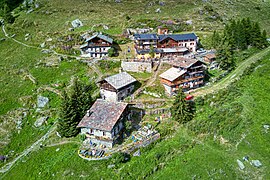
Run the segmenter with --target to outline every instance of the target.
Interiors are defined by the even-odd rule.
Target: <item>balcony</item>
[[[104,141],[112,141],[115,139],[107,137],[103,136],[96,136],[92,134],[86,133],[86,137],[92,139],[94,139]]]

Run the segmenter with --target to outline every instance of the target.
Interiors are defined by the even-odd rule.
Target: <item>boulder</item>
[[[103,25],[103,29],[108,30],[110,28],[106,25]]]
[[[34,124],[35,127],[39,127],[43,125],[43,123],[50,117],[44,116],[46,117],[41,117],[36,120]]]
[[[42,48],[45,48],[45,42],[44,42],[40,44],[41,49]]]
[[[192,20],[189,20],[187,21],[186,22],[187,25],[192,25],[192,23],[193,25]]]
[[[161,9],[159,8],[154,11],[157,13],[161,13]]]
[[[78,19],[75,20],[71,22],[71,23],[74,29],[75,28],[82,27],[83,25],[83,23]]]
[[[46,97],[40,96],[38,96],[37,101],[37,106],[38,108],[42,108],[46,106],[46,105],[49,101],[50,100]]]
[[[135,152],[134,152],[133,156],[140,156],[141,154],[140,149],[139,149]]]
[[[245,167],[243,163],[242,161],[241,163],[241,161],[237,159],[237,162],[240,169],[243,170]]]
[[[251,166],[252,165],[258,168],[262,166],[262,163],[258,160],[252,160],[251,162]]]
[[[110,169],[116,166],[114,165],[116,164],[110,164],[112,165],[108,165],[107,168]]]
[[[270,126],[270,125],[263,125],[263,127],[265,130],[269,130]]]
[[[161,1],[159,3],[160,6],[164,6],[165,4],[165,2]]]
[[[8,158],[6,156],[0,155],[0,161],[4,161]]]
[[[52,53],[52,51],[47,49],[44,49],[40,51],[43,53],[46,54]]]

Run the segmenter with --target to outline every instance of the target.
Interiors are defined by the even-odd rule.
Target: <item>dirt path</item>
[[[17,161],[25,156],[31,152],[39,147],[41,143],[47,139],[52,132],[56,129],[56,125],[54,124],[48,131],[45,135],[44,135],[38,140],[28,148],[24,150],[21,154],[10,162],[8,163],[0,169],[0,173],[4,173],[10,170],[12,167]]]
[[[195,96],[203,96],[207,94],[217,92],[218,90],[226,88],[227,86],[239,78],[245,70],[246,69],[253,63],[254,63],[269,53],[270,53],[270,47],[269,47],[250,57],[238,65],[238,67],[234,70],[226,77],[220,81],[211,86],[198,89],[190,94],[192,94]]]
[[[78,144],[82,144],[80,142],[74,141],[62,141],[62,142],[51,144],[45,146],[47,147],[51,147],[65,144],[73,143]]]

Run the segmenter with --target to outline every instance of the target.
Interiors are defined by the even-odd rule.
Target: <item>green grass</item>
[[[81,178],[102,179],[142,179],[146,177],[156,179],[180,179],[191,179],[195,176],[199,179],[269,179],[269,136],[262,130],[262,125],[268,123],[269,111],[269,79],[268,75],[270,64],[268,55],[257,69],[248,76],[237,82],[237,87],[229,90],[217,98],[209,97],[209,101],[204,105],[198,107],[199,111],[194,121],[187,128],[181,126],[173,138],[162,141],[143,149],[141,157],[134,157],[128,162],[112,170],[107,168],[109,161],[88,162],[81,159],[76,155],[78,145],[69,144],[53,147],[45,147],[25,157],[14,166],[3,178],[8,179],[76,179]],[[165,1],[165,6],[155,4],[148,6],[149,2],[127,1],[118,4],[113,1],[104,1],[100,7],[100,1],[92,1],[78,0],[74,6],[74,0],[66,0],[64,4],[58,0],[42,0],[41,8],[29,14],[21,12],[13,25],[8,25],[7,30],[10,35],[15,33],[18,40],[37,46],[49,38],[53,38],[53,44],[60,37],[70,34],[80,35],[93,28],[93,31],[103,31],[112,35],[121,34],[126,27],[145,27],[137,22],[146,20],[147,24],[155,29],[161,20],[192,20],[192,26],[183,26],[184,31],[196,31],[206,48],[209,44],[209,37],[212,31],[217,29],[222,30],[224,24],[231,18],[249,17],[253,20],[258,21],[263,29],[270,33],[269,8],[269,3],[261,1],[212,1],[208,3],[202,3],[202,1]],[[30,100],[35,104],[38,88],[50,86],[60,91],[72,76],[79,76],[83,81],[94,80],[98,76],[85,65],[74,60],[65,60],[55,67],[47,67],[40,65],[39,61],[49,57],[36,49],[24,47],[8,39],[0,43],[0,87],[1,123],[5,118],[6,113],[23,106],[24,102],[20,98],[30,96]],[[51,125],[46,125],[38,129],[32,126],[39,114],[33,109],[33,103],[24,108],[30,108],[28,116],[23,120],[23,128],[18,134],[13,121],[8,128],[10,143],[6,146],[1,146],[0,154],[10,154],[10,161],[28,147],[45,133]],[[216,86],[225,87],[234,77],[242,73],[244,68],[254,61],[254,57],[242,62],[241,61],[257,51],[252,50],[241,55],[237,62],[240,66]],[[236,160],[248,154],[251,159],[258,159],[263,163],[263,167],[258,169],[245,163],[246,167],[245,171],[238,171]],[[59,97],[53,93],[46,90],[39,93],[50,98],[49,108],[58,108],[60,104]],[[78,18],[84,23],[84,27],[78,28],[73,32],[67,31],[71,26],[71,21]],[[143,84],[153,74],[149,73],[130,73]],[[214,132],[230,141],[224,145],[212,140]],[[104,73],[109,72],[118,73],[118,64],[116,68],[107,67],[99,69]],[[164,130],[174,127],[175,123],[168,122],[159,127]],[[208,16],[214,13],[218,13],[222,20],[211,20]],[[36,80],[36,84],[24,77],[30,73]],[[49,123],[54,121],[58,114],[53,110]],[[236,144],[244,133],[248,136],[235,148]],[[105,30],[100,26],[92,26],[105,23],[111,29]],[[213,12],[205,12],[205,6],[212,5]],[[26,33],[30,33],[31,38],[27,41],[24,40]],[[214,106],[210,108],[210,100],[216,102]],[[142,95],[138,98],[152,98],[147,95]],[[161,8],[161,13],[155,13],[156,8]],[[213,86],[212,90],[216,91],[220,89]],[[259,53],[255,58],[261,57],[263,53]],[[199,10],[203,10],[203,14],[199,15]],[[119,57],[125,57],[122,51]],[[155,92],[157,88],[149,88]],[[0,38],[5,36],[0,32]],[[127,45],[122,45],[123,51]],[[128,14],[130,20],[125,19]],[[60,84],[59,88],[53,85]],[[59,152],[54,151],[59,147]]]
[[[68,144],[54,147],[46,147],[29,155],[20,162],[9,172],[4,177],[4,179],[15,179],[20,177],[28,179],[35,178],[60,178],[76,179],[83,175],[89,178],[117,179],[121,178],[128,179],[141,179],[145,178],[156,179],[177,179],[180,177],[186,179],[190,179],[194,177],[202,179],[207,179],[211,178],[216,179],[259,179],[257,178],[267,179],[270,177],[269,170],[269,136],[264,131],[262,126],[268,123],[268,119],[270,115],[268,110],[269,104],[269,79],[267,73],[270,69],[269,53],[256,68],[252,70],[234,85],[232,89],[222,91],[214,97],[209,95],[205,99],[205,104],[197,107],[199,111],[195,118],[187,126],[180,126],[176,132],[174,138],[165,139],[147,147],[142,149],[142,155],[139,157],[132,157],[130,161],[124,164],[120,164],[113,170],[106,168],[110,164],[110,160],[104,161],[94,161],[90,162],[82,160],[76,155],[77,145]],[[248,163],[244,162],[246,167],[244,171],[239,170],[236,160],[247,155],[250,157],[250,160],[255,159],[262,161],[263,167],[257,168],[252,166]],[[220,136],[229,141],[224,144],[220,142]],[[243,132],[248,136],[240,142]],[[167,127],[173,128],[170,124],[164,124],[164,129]],[[211,127],[217,120],[217,124],[212,129],[207,127]],[[214,107],[209,105],[211,101],[215,102]],[[217,137],[215,141],[213,137],[214,132]],[[55,152],[56,148],[60,148],[60,152]],[[235,106],[242,106],[239,110]],[[234,120],[240,121],[236,125]],[[200,111],[201,107],[205,110]],[[219,112],[223,112],[223,114],[218,114]]]
[[[30,33],[31,37],[28,43],[39,44],[49,37],[51,37],[55,40],[60,36],[70,34],[68,30],[71,26],[71,21],[78,18],[83,22],[84,26],[75,30],[76,35],[88,30],[101,31],[112,35],[121,34],[125,28],[132,27],[146,27],[137,23],[141,21],[152,22],[154,23],[146,23],[155,29],[157,25],[165,25],[160,21],[167,20],[179,21],[185,24],[183,21],[192,20],[192,25],[184,26],[184,31],[200,31],[203,33],[198,33],[201,39],[205,39],[208,35],[203,32],[211,31],[223,28],[224,23],[233,18],[250,16],[252,20],[259,21],[262,27],[267,30],[268,34],[270,33],[269,24],[269,3],[265,2],[251,1],[233,1],[232,4],[225,2],[203,3],[197,0],[193,1],[182,0],[180,1],[171,1],[165,0],[165,6],[160,6],[157,2],[151,1],[152,6],[149,6],[150,1],[138,2],[133,0],[131,1],[123,1],[120,3],[116,3],[107,1],[103,2],[102,8],[100,8],[100,1],[91,1],[78,0],[75,7],[73,0],[67,0],[64,4],[58,0],[51,0],[45,1],[45,0],[40,3],[41,7],[28,15],[24,12],[20,12],[18,17],[15,22],[11,27],[10,33],[16,33],[18,38],[24,41],[24,36],[26,33]],[[210,15],[218,14],[222,18],[220,19],[208,21]],[[102,25],[107,25],[110,30],[104,30]],[[206,6],[212,7],[213,11],[206,10]],[[159,8],[161,9],[161,13],[156,13],[155,10]],[[260,10],[253,9],[260,6]],[[125,18],[129,16],[129,21]],[[207,46],[207,41],[205,41],[205,45]],[[201,10],[203,13],[199,14]]]

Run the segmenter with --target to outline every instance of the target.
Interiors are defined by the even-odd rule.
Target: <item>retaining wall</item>
[[[128,62],[122,61],[121,66],[124,71],[139,72],[147,72],[151,73],[152,71],[152,62]]]

